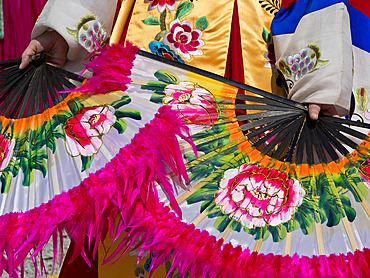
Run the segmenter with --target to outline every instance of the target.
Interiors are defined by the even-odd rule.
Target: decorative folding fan
[[[303,276],[362,276],[369,271],[368,256],[369,208],[367,203],[369,175],[368,124],[331,117],[321,117],[315,122],[309,121],[306,106],[201,70],[140,51],[136,47],[113,45],[102,49],[99,57],[88,65],[96,73],[93,78],[58,104],[26,119],[12,107],[8,112],[20,119],[1,118],[2,182],[0,229],[0,271],[5,270],[15,276],[27,253],[39,254],[49,238],[53,235],[56,250],[58,232],[66,229],[76,245],[72,259],[80,253],[85,256],[83,245],[86,234],[90,240],[95,238],[94,253],[107,230],[113,238],[126,232],[124,239],[105,259],[110,262],[126,248],[137,247],[141,258],[146,250],[151,251],[151,271],[166,260],[171,262],[170,273],[177,267],[181,278],[188,273],[194,277]],[[19,105],[25,113],[31,110],[27,102]],[[246,94],[238,94],[238,89],[244,90]]]

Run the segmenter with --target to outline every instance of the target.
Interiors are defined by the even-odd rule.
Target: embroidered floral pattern
[[[81,19],[76,25],[74,30],[67,27],[67,32],[74,36],[75,40],[81,44],[88,52],[91,52],[106,44],[109,38],[107,32],[102,28],[101,23],[96,20],[96,15],[90,14],[81,18]]]
[[[319,46],[315,43],[310,43],[307,47],[301,50],[300,52],[288,57],[284,60],[280,60],[278,64],[280,69],[282,73],[288,77],[293,77],[295,81],[298,81],[301,77],[305,76],[308,72],[316,68],[320,65],[326,65],[330,60],[321,60],[321,54]]]
[[[176,2],[180,0],[144,0],[144,3],[150,3],[149,8],[148,6],[148,11],[154,10],[156,7],[161,14],[165,9],[166,7],[170,10],[174,10],[176,5]]]
[[[153,44],[149,47],[154,54],[155,51],[159,55],[162,50],[164,55],[169,55],[172,59],[176,56],[169,54],[172,47],[172,49],[177,53],[187,60],[191,60],[191,55],[202,55],[203,53],[201,47],[205,45],[204,41],[200,39],[203,35],[203,31],[207,28],[209,24],[206,17],[202,17],[197,20],[194,27],[192,22],[188,21],[182,21],[183,18],[189,15],[194,7],[194,4],[186,0],[181,1],[174,10],[174,18],[168,26],[167,20],[166,18],[168,14],[166,11],[165,7],[171,7],[170,10],[176,4],[174,0],[170,1],[158,1],[146,0],[146,3],[151,3],[148,9],[153,9],[157,6],[160,13],[160,15],[156,16],[152,14],[148,15],[142,22],[147,25],[156,25],[160,27],[160,31],[155,35],[154,40],[160,42],[163,38],[163,42],[171,48],[169,49],[166,47],[158,52],[154,47],[153,51]],[[162,5],[160,9],[158,8]]]
[[[97,153],[103,143],[102,138],[103,135],[108,133],[110,129],[116,121],[115,112],[114,108],[108,105],[98,107],[91,107],[85,108],[80,111],[72,118],[67,121],[64,127],[66,135],[66,149],[71,156],[77,156],[81,155],[86,156],[91,156]]]
[[[172,60],[177,61],[183,63],[185,63],[183,59],[177,54],[167,45],[162,42],[152,41],[149,45],[149,47],[152,53],[166,58]]]
[[[272,39],[272,35],[265,29],[263,29],[262,36],[266,44],[266,48],[267,52],[265,52],[264,56],[267,61],[264,65],[265,68],[269,68],[274,69],[274,72],[278,71],[277,70],[275,65],[276,61],[275,56],[274,47]]]
[[[211,93],[204,88],[200,87],[195,84],[191,82],[184,82],[184,81],[177,84],[172,84],[167,86],[164,91],[166,95],[163,99],[163,104],[168,105],[174,110],[178,110],[181,114],[186,122],[188,123],[200,125],[213,125],[218,118],[218,112],[215,99]]]
[[[289,221],[298,208],[302,203],[305,192],[298,180],[288,179],[287,175],[277,171],[246,164],[237,169],[231,169],[226,171],[220,184],[220,188],[215,199],[215,203],[220,207],[222,212],[229,215],[229,217],[239,222],[246,228],[261,227],[268,225],[276,226],[282,223]]]
[[[170,33],[168,33],[164,36],[163,41],[167,44],[171,45],[174,49],[177,52],[186,59],[190,60],[190,55],[202,55],[203,51],[199,48],[206,44],[201,40],[202,32],[199,30],[193,30],[193,24],[189,21],[185,21],[181,22],[177,19],[172,21],[169,27]]]
[[[366,111],[369,100],[368,93],[368,89],[364,87],[361,87],[356,90],[355,95],[358,109],[363,113]],[[369,115],[365,115],[368,120],[370,118]]]

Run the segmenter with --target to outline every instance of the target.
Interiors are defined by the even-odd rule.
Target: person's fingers
[[[334,105],[323,104],[322,106],[321,104],[321,111],[323,115],[325,115],[335,117],[339,117],[339,115]]]
[[[317,120],[320,112],[321,110],[321,105],[319,104],[315,104],[311,103],[313,104],[309,104],[309,117],[313,120]]]
[[[43,48],[38,41],[34,40],[32,40],[26,49],[23,53],[21,58],[22,58],[19,68],[21,70],[27,67],[30,62],[31,57],[34,55],[43,51]]]

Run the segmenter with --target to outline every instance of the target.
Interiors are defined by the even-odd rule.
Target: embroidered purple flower
[[[213,96],[209,91],[204,88],[197,86],[191,82],[181,82],[178,84],[174,84],[168,85],[165,89],[165,93],[166,95],[163,99],[163,104],[170,105],[173,110],[178,110],[181,114],[186,122],[188,123],[200,125],[213,125],[218,118],[218,111],[217,107],[216,102]]]
[[[108,105],[84,108],[80,111],[72,118],[65,123],[66,143],[66,148],[69,154],[74,157],[79,155],[90,156],[97,153],[102,144],[102,136],[108,133],[116,121],[115,111],[114,108]]]
[[[289,221],[298,208],[302,203],[305,192],[298,181],[293,179],[289,179],[285,173],[281,173],[275,170],[244,164],[238,169],[231,169],[225,172],[215,199],[215,203],[219,206],[222,212],[226,214],[231,218],[239,222],[246,228],[261,227],[268,225],[275,226]]]
[[[189,21],[185,21],[181,22],[177,19],[172,21],[169,27],[170,33],[168,33],[164,36],[163,41],[165,43],[171,45],[173,49],[185,58],[189,60],[191,59],[190,55],[202,55],[203,53],[200,48],[206,44],[200,39],[203,33],[199,30],[193,30],[193,24]]]
[[[276,61],[274,51],[274,47],[273,43],[267,43],[266,45],[267,51],[264,55],[265,59],[267,59],[267,63],[266,61],[264,65],[265,68],[269,68],[274,69],[274,72],[278,71],[277,70],[275,65]]]
[[[169,10],[174,10],[176,5],[176,2],[180,0],[144,0],[144,3],[150,3],[149,7],[148,8],[149,11],[153,10],[158,7],[158,11],[161,13],[165,10],[166,6]]]
[[[14,138],[11,140],[4,135],[0,135],[0,171],[3,171],[8,165],[13,155],[13,152],[15,144],[15,140]]]
[[[162,42],[152,41],[149,45],[149,47],[153,54],[164,57],[171,60],[177,61],[183,63],[185,63],[183,59],[177,54],[167,45]]]

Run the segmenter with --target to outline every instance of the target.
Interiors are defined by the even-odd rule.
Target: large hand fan
[[[124,238],[105,260],[113,260],[125,248],[134,247],[140,250],[139,257],[147,250],[151,251],[151,270],[168,259],[171,263],[170,272],[177,268],[182,278],[189,274],[196,277],[300,276],[360,276],[369,271],[367,234],[369,230],[367,195],[368,195],[368,124],[323,116],[316,122],[311,122],[303,105],[224,78],[143,52],[132,46],[124,47],[116,45],[101,50],[100,56],[90,64],[96,75],[57,105],[29,118],[13,119],[2,118],[3,154],[2,180],[4,191],[1,202],[3,212],[0,223],[1,268],[14,275],[29,251],[37,255],[50,237],[65,229],[75,243],[73,259],[80,253],[85,256],[83,245],[86,234],[90,240],[95,237],[94,254],[102,237],[109,231],[112,238],[127,232]],[[177,188],[185,181],[189,188]],[[246,94],[238,94],[238,89],[244,90]],[[178,189],[175,195],[173,186]]]
[[[194,226],[185,224],[159,205],[160,217],[151,217],[139,203],[135,215],[135,220],[124,217],[121,223],[122,227],[131,227],[130,233],[108,260],[113,259],[125,245],[131,246],[136,239],[141,238],[137,246],[153,252],[152,265],[153,269],[166,258],[171,258],[173,269],[177,267],[183,277],[188,271],[195,276],[246,277],[250,275],[260,275],[264,277],[301,275],[334,276],[362,275],[369,268],[366,262],[369,226],[368,219],[370,211],[367,201],[369,187],[368,162],[368,136],[369,124],[337,118],[321,116],[318,121],[311,121],[308,116],[307,108],[303,105],[183,64],[139,51],[131,71],[131,82],[126,91],[131,97],[140,98],[140,103],[147,101],[168,107],[175,111],[190,130],[191,137],[197,148],[196,154],[191,144],[179,141],[190,182],[190,189],[178,194],[177,201],[181,208],[184,220],[207,232],[200,233]],[[102,52],[102,56],[91,64],[91,68],[99,73],[79,90],[89,93],[105,93],[111,90],[98,84],[103,83],[114,88],[121,84],[122,72],[113,73],[119,64],[118,46]],[[342,269],[337,269],[337,262],[342,263]],[[246,94],[238,94],[238,89],[244,90]],[[222,239],[218,241],[207,233]],[[231,243],[223,246],[224,240]],[[140,222],[139,215],[146,221]]]

